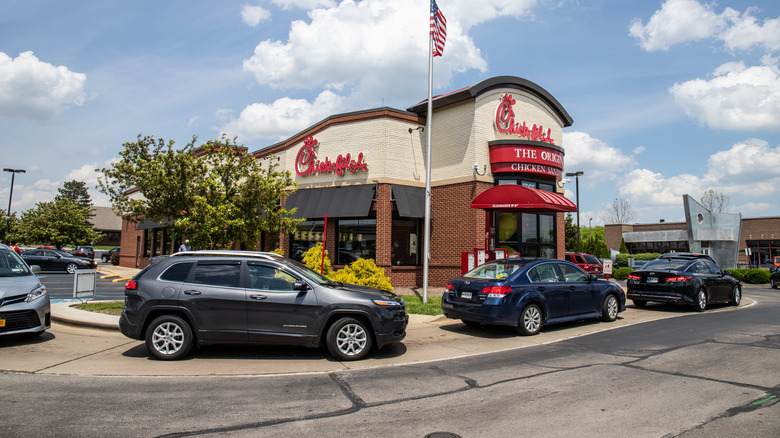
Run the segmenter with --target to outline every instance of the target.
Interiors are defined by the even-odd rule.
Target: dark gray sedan
[[[79,269],[92,269],[96,268],[95,260],[86,258],[74,256],[64,251],[49,249],[42,249],[38,248],[22,252],[21,256],[28,265],[39,265],[42,271],[65,271],[72,274]]]

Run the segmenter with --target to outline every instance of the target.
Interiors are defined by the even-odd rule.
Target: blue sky
[[[12,210],[19,212],[53,198],[65,180],[86,181],[96,205],[108,205],[106,198],[94,188],[98,169],[117,159],[123,144],[142,134],[171,139],[183,146],[196,134],[201,142],[228,133],[254,152],[334,114],[386,106],[405,109],[427,97],[428,0],[136,1],[93,1],[65,2],[29,0],[0,2],[0,131],[3,137],[0,165],[28,170],[15,178]],[[481,0],[438,0],[449,24],[444,57],[434,59],[434,94],[466,87],[493,76],[512,75],[532,80],[554,95],[575,121],[564,133],[566,172],[584,171],[580,181],[581,222],[597,225],[615,198],[628,199],[640,222],[683,221],[682,194],[698,197],[709,188],[730,196],[730,211],[748,217],[780,216],[780,134],[780,2],[764,0],[704,2],[695,0]],[[0,208],[7,208],[11,174],[0,173]],[[574,200],[574,182],[567,184],[567,196]]]

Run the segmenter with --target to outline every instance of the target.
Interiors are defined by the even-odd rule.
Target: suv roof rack
[[[241,257],[253,257],[271,260],[280,260],[285,258],[277,253],[268,252],[254,251],[230,250],[198,250],[196,251],[183,251],[172,254],[171,257],[178,256],[223,256],[230,257],[228,256]]]

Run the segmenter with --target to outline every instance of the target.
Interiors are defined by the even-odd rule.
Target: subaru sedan
[[[545,325],[595,318],[608,322],[615,321],[619,312],[625,310],[625,294],[619,285],[587,273],[575,264],[564,260],[528,258],[510,258],[492,261],[479,266],[460,277],[450,280],[442,299],[442,310],[445,317],[462,320],[466,325],[501,325],[514,327],[522,335],[534,335]]]

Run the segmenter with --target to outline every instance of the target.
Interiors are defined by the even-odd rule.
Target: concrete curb
[[[67,302],[51,303],[51,310],[52,320],[68,325],[101,329],[108,330],[119,330],[119,316],[98,313],[78,309],[74,307],[80,305],[80,303]]]

